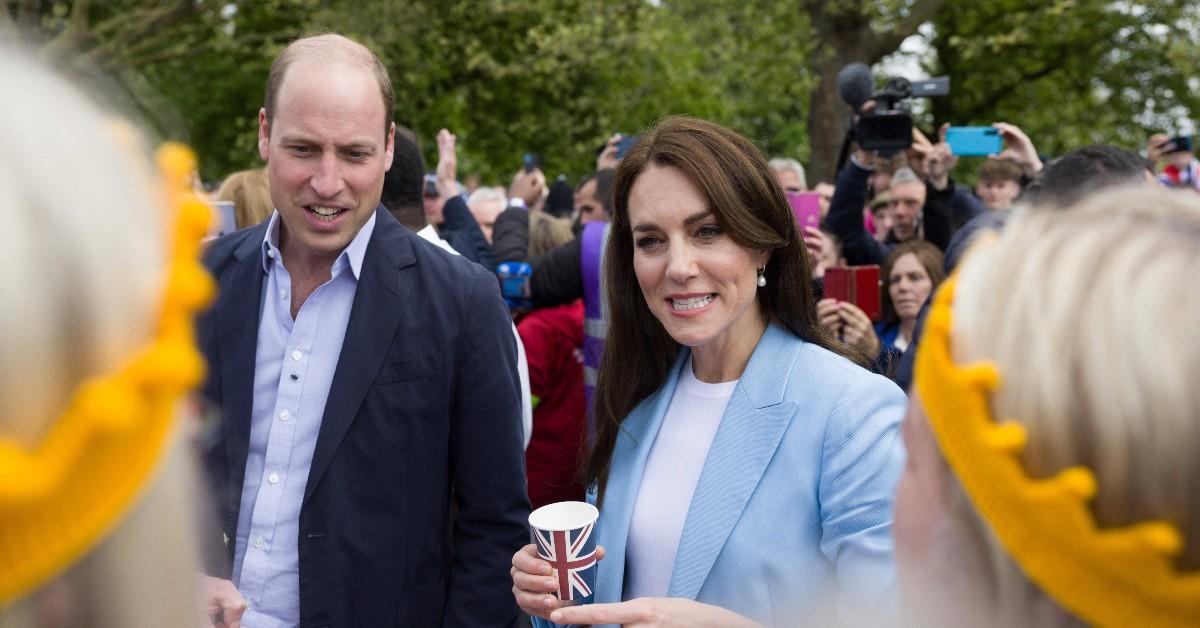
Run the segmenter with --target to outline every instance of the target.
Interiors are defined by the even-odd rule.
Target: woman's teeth
[[[695,297],[684,299],[672,299],[672,306],[674,311],[684,311],[702,308],[708,305],[714,297],[714,295],[707,295],[700,297]]]

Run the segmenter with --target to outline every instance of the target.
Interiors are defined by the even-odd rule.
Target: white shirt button
[[[289,410],[285,409],[280,412],[279,416],[280,420],[287,422],[290,418]]]
[[[280,298],[282,299],[286,299],[287,297],[287,292],[285,289],[281,289],[280,292]]]
[[[254,539],[253,543],[256,548],[260,548],[264,545],[264,540],[262,536],[258,536]]]
[[[298,361],[302,358],[302,354],[300,350],[298,349],[297,349],[292,352],[291,356],[293,360]]]
[[[268,257],[273,259],[276,257],[276,253],[273,249],[269,249],[267,252]]]
[[[273,485],[278,483],[280,479],[278,473],[271,473],[268,478],[269,483]]]

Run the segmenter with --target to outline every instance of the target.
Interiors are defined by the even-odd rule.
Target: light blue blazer
[[[768,625],[824,624],[830,619],[873,622],[895,610],[891,528],[895,488],[903,467],[904,454],[898,429],[908,400],[895,384],[774,325],[768,325],[729,401],[711,446],[686,515],[667,595],[718,605]],[[596,603],[622,601],[629,525],[648,456],[688,356],[683,350],[664,385],[630,412],[615,445],[605,499],[596,528],[599,542],[608,555],[597,565]]]

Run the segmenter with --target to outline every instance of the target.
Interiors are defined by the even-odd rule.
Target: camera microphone
[[[862,63],[853,63],[844,67],[837,76],[837,86],[840,97],[857,112],[865,102],[871,99],[875,88],[873,75],[869,67]]]

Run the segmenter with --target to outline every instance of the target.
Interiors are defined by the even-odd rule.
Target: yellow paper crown
[[[90,549],[117,524],[147,484],[163,452],[173,425],[177,404],[204,376],[204,362],[194,344],[193,318],[196,311],[208,303],[214,291],[213,281],[199,262],[200,244],[212,217],[209,208],[193,192],[188,180],[195,169],[195,160],[188,148],[168,144],[158,151],[157,161],[177,217],[160,318],[153,341],[141,349],[116,373],[89,379],[79,386],[67,407],[39,444],[30,449],[0,435],[0,608],[48,581]]]
[[[916,364],[916,385],[940,449],[974,506],[1027,577],[1069,612],[1090,623],[1102,626],[1195,626],[1200,624],[1200,573],[1179,573],[1171,559],[1182,551],[1184,541],[1175,527],[1164,521],[1149,521],[1122,528],[1098,529],[1088,505],[1098,491],[1094,474],[1085,467],[1071,467],[1043,481],[1029,478],[1018,458],[1028,439],[1024,427],[1015,421],[996,422],[990,417],[989,398],[1000,386],[1000,375],[994,364],[981,363],[960,367],[952,360],[951,338],[954,279],[943,284],[928,317]]]

